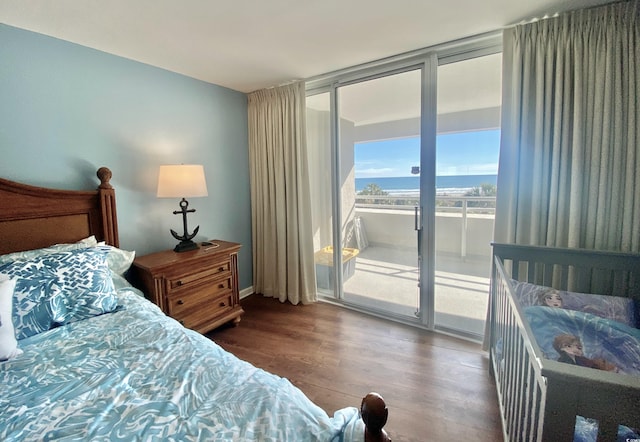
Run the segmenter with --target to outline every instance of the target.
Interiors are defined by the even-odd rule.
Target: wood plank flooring
[[[330,415],[336,410],[348,406],[359,406],[362,397],[372,390],[384,396],[389,409],[389,419],[385,428],[394,442],[458,441],[491,442],[502,441],[502,435],[495,386],[488,372],[488,357],[478,344],[380,319],[322,302],[304,306],[295,306],[253,294],[240,302],[246,311],[238,327],[227,326],[208,333],[209,337],[227,350],[263,369],[287,378]]]

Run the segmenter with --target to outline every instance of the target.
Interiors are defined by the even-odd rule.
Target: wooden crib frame
[[[505,441],[573,441],[576,416],[598,419],[598,441],[615,441],[619,424],[640,427],[640,377],[608,372],[562,363],[544,358],[519,305],[514,297],[511,279],[578,292],[631,297],[640,303],[640,255],[589,250],[493,244],[490,317],[490,370],[495,379],[501,414]]]

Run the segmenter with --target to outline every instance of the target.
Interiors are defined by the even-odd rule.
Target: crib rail
[[[492,272],[490,322],[491,326],[490,351],[491,368],[495,379],[501,413],[505,441],[573,441],[576,416],[596,418],[599,423],[599,441],[616,440],[618,424],[640,425],[640,408],[637,404],[640,397],[640,378],[579,367],[544,359],[520,307],[513,296],[512,279],[550,286],[560,289],[640,298],[640,255],[541,247],[494,244],[494,259]]]
[[[546,398],[546,380],[541,374],[540,355],[536,353],[536,348],[531,342],[526,331],[527,326],[519,313],[519,307],[510,295],[510,283],[497,256],[493,267],[492,290],[492,328],[490,356],[498,394],[505,441],[539,441],[542,433],[542,420]]]
[[[492,244],[494,256],[498,256],[506,269],[513,279],[577,292],[630,297],[636,299],[640,299],[640,255],[636,254],[578,249],[498,244]]]

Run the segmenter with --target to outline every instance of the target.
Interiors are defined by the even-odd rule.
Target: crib
[[[640,255],[588,250],[500,244],[494,244],[491,283],[490,324],[490,369],[496,385],[505,441],[574,441],[577,416],[597,420],[597,441],[613,441],[617,439],[620,424],[640,428],[640,377],[571,365],[545,358],[524,315],[524,310],[514,296],[514,280],[583,293],[623,296],[634,299],[640,306]]]

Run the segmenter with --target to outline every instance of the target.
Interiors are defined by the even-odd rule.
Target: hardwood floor
[[[376,318],[326,303],[295,306],[253,294],[240,302],[246,311],[238,327],[222,327],[206,335],[227,350],[263,369],[287,378],[330,415],[336,410],[348,406],[359,406],[362,396],[371,391],[376,391],[384,397],[389,409],[389,419],[385,427],[394,442],[456,441],[467,440],[494,442],[502,440],[502,435],[495,386],[488,372],[488,358],[478,344]]]

